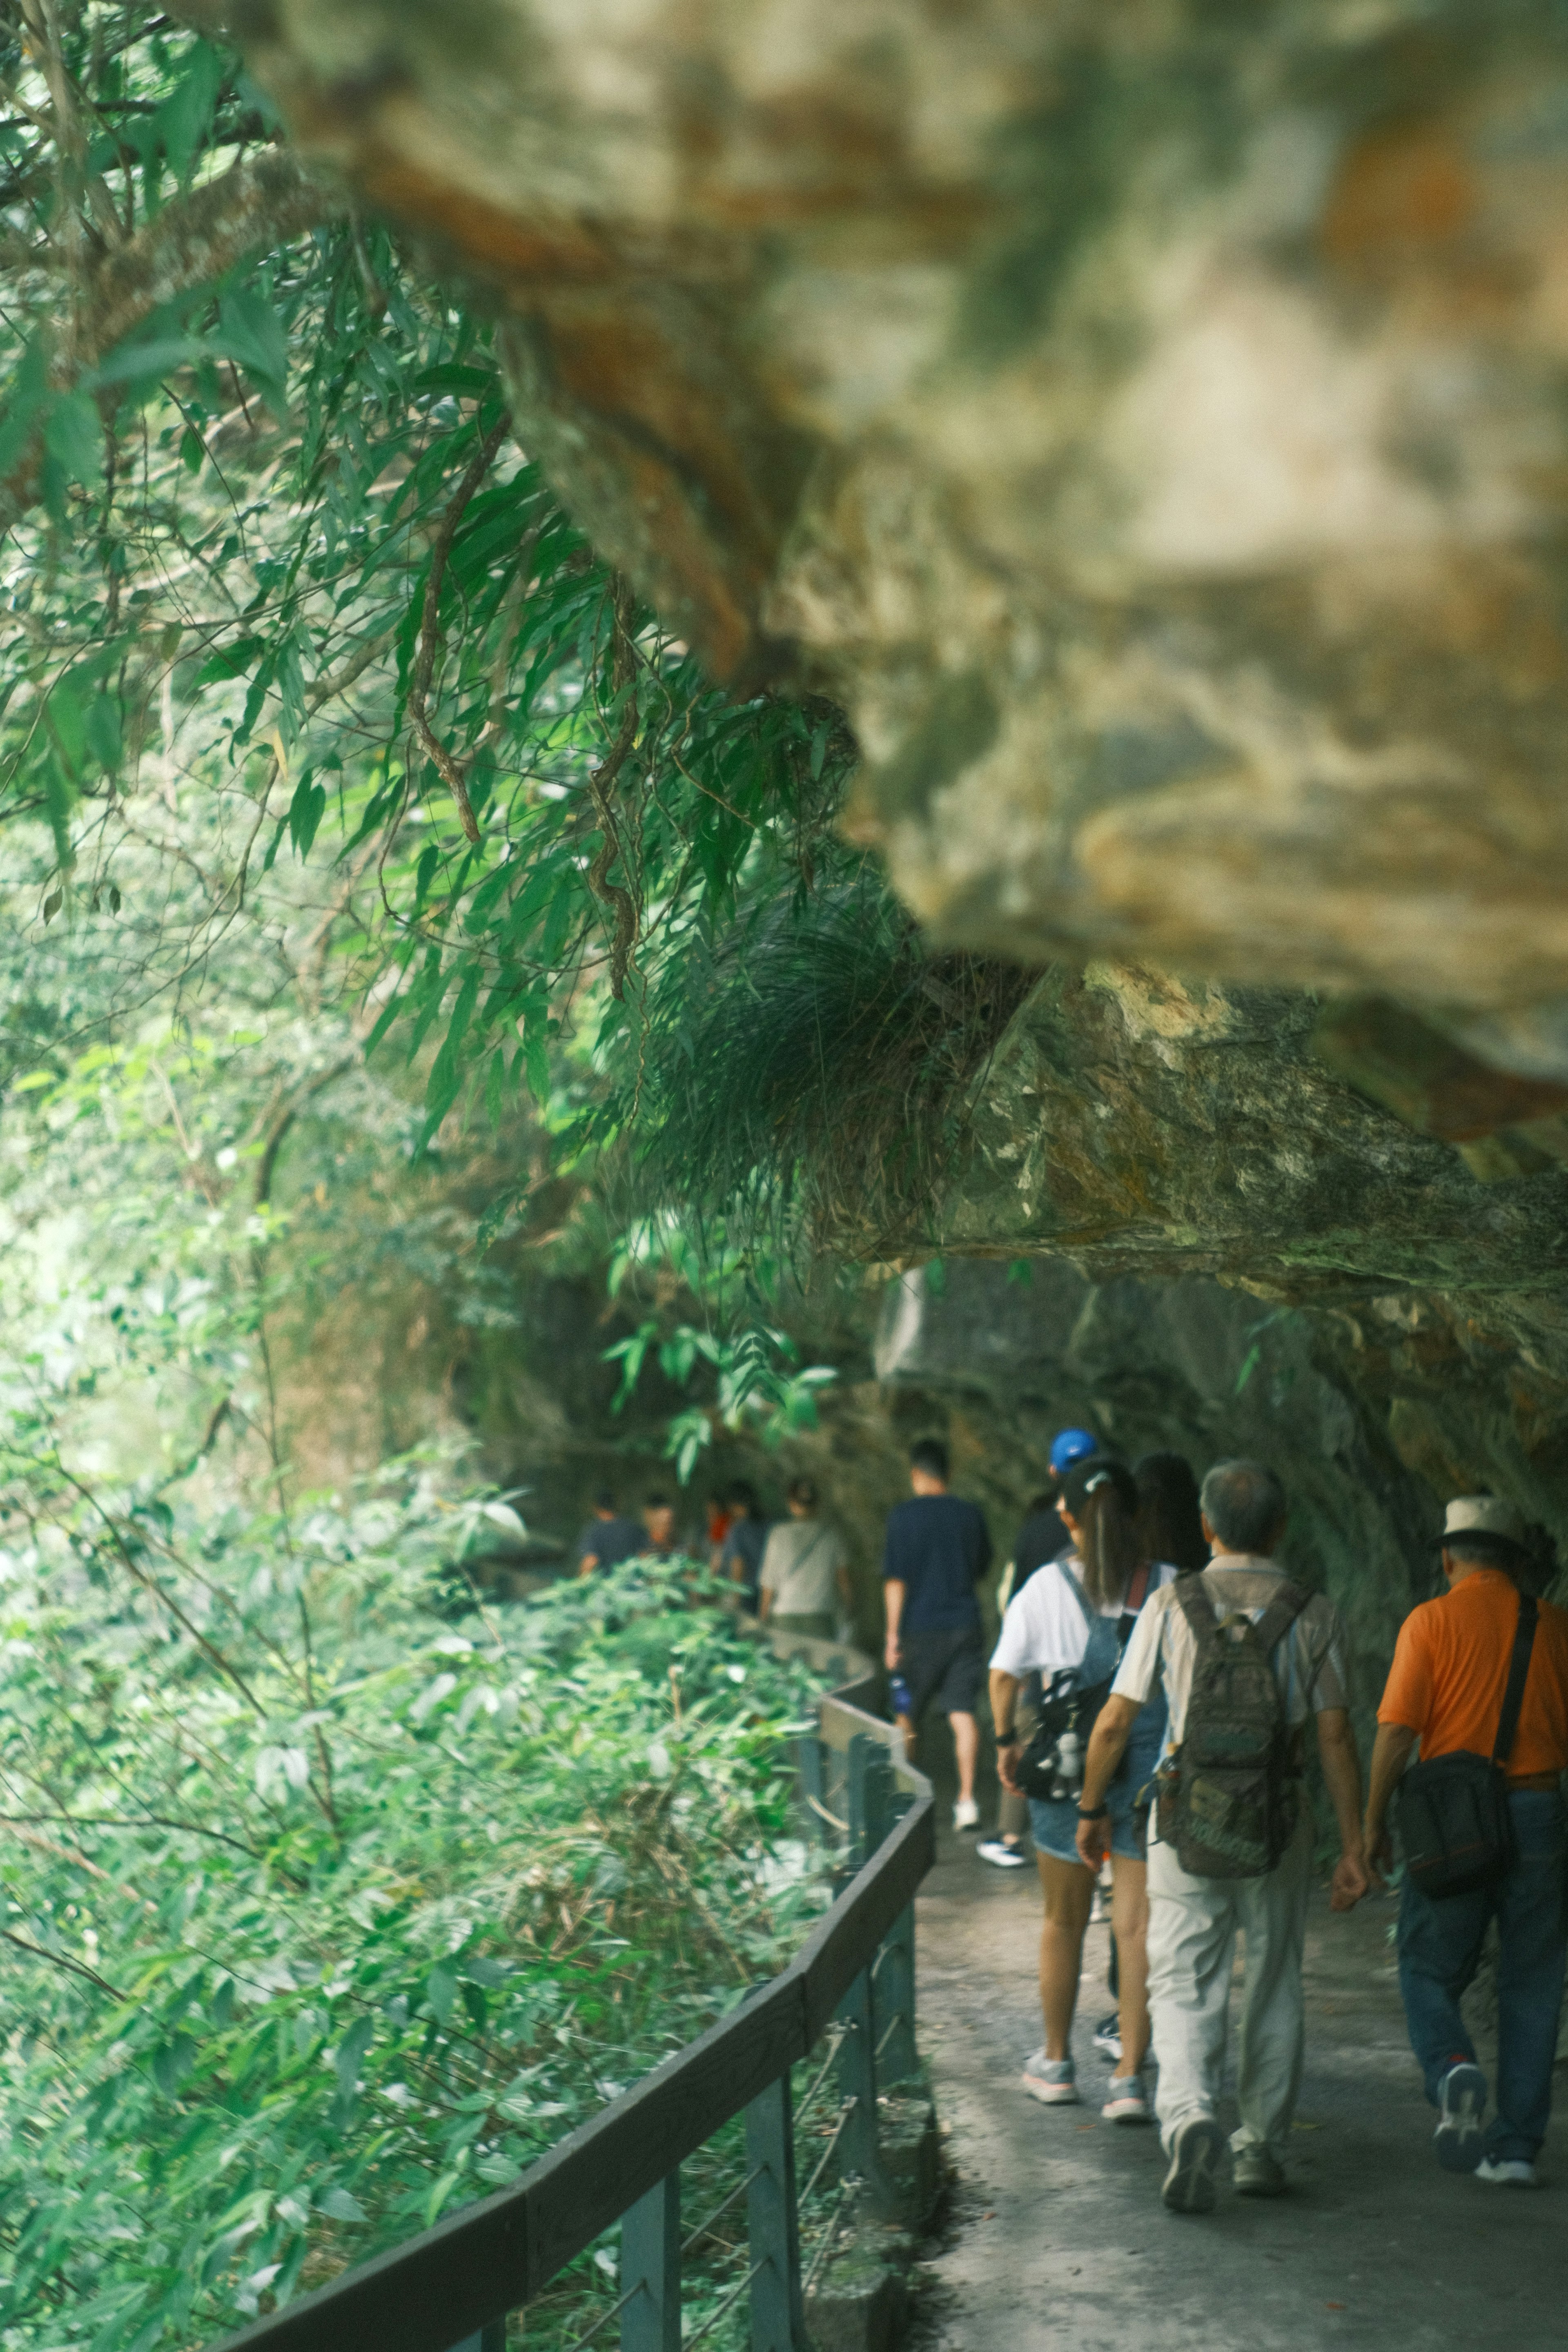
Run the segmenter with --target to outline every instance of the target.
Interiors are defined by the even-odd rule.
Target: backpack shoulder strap
[[[1492,1759],[1494,1765],[1505,1765],[1515,1742],[1538,1620],[1536,1599],[1521,1593],[1509,1673]]]
[[[1078,1603],[1092,1638],[1097,1622],[1097,1612],[1092,1610],[1079,1579],[1065,1559],[1058,1559],[1055,1563]]]
[[[1173,1588],[1176,1606],[1180,1607],[1197,1644],[1200,1649],[1218,1633],[1219,1621],[1202,1573],[1179,1578]]]
[[[1288,1580],[1258,1623],[1256,1630],[1260,1643],[1266,1653],[1270,1654],[1279,1643],[1287,1635],[1311,1597],[1303,1588]]]

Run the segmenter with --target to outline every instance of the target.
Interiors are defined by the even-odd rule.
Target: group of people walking
[[[816,1483],[804,1475],[790,1482],[784,1518],[770,1525],[752,1486],[737,1480],[716,1507],[717,1525],[704,1537],[680,1536],[673,1506],[663,1493],[649,1496],[637,1520],[620,1512],[613,1488],[602,1488],[595,1495],[590,1518],[578,1538],[573,1559],[578,1575],[585,1576],[639,1559],[700,1558],[707,1551],[710,1567],[731,1586],[739,1606],[778,1630],[831,1641],[849,1611],[848,1551],[839,1532],[820,1517]]]
[[[1130,1465],[1076,1427],[1051,1444],[1051,1486],[1031,1504],[1001,1583],[1001,1631],[987,1657],[979,1594],[994,1561],[984,1514],[950,1490],[948,1453],[934,1438],[911,1447],[909,1497],[888,1516],[882,1568],[889,1700],[910,1747],[929,1708],[947,1715],[958,1768],[954,1827],[978,1832],[982,1691],[987,1687],[1001,1790],[1000,1819],[977,1853],[1000,1869],[1026,1868],[1026,1825],[1045,1900],[1038,1969],[1044,2039],[1022,2067],[1023,2089],[1050,2108],[1082,2103],[1071,2041],[1090,1915],[1108,1864],[1115,2011],[1099,2022],[1094,2043],[1113,2064],[1101,2112],[1118,2125],[1158,2124],[1166,2156],[1163,2202],[1178,2214],[1211,2211],[1225,2174],[1242,2196],[1280,2196],[1304,2053],[1303,1948],[1319,1836],[1304,1775],[1314,1748],[1338,1843],[1329,1904],[1348,1911],[1400,1864],[1399,1974],[1411,2042],[1434,2107],[1438,2163],[1492,2185],[1531,2187],[1548,2121],[1568,1943],[1568,1827],[1559,1782],[1568,1765],[1568,1613],[1537,1597],[1549,1574],[1537,1537],[1506,1498],[1474,1495],[1449,1503],[1439,1549],[1441,1590],[1405,1617],[1381,1700],[1364,1811],[1342,1617],[1279,1563],[1289,1500],[1274,1471],[1255,1460],[1219,1461],[1199,1484],[1181,1455],[1152,1454]],[[849,1611],[848,1552],[806,1476],[788,1488],[787,1517],[769,1525],[749,1485],[729,1491],[710,1561],[753,1612],[780,1631],[832,1639]],[[650,1497],[639,1526],[602,1494],[577,1549],[581,1570],[683,1551],[668,1499]],[[1460,2009],[1496,1923],[1498,2070],[1489,2084]],[[1237,2032],[1238,2128],[1226,2137],[1218,2121],[1237,1933],[1247,1950]]]
[[[1102,2113],[1117,2124],[1158,2123],[1167,2160],[1163,2200],[1177,2214],[1214,2210],[1228,2141],[1218,2120],[1237,1937],[1247,1948],[1237,2026],[1237,2128],[1228,2136],[1230,2183],[1242,2196],[1279,2197],[1304,2054],[1303,1948],[1318,1836],[1304,1776],[1311,1740],[1339,1840],[1329,1904],[1342,1913],[1384,1883],[1400,1831],[1399,1973],[1411,2040],[1436,2114],[1438,2163],[1492,2185],[1531,2187],[1546,2127],[1568,1943],[1568,1830],[1558,1780],[1568,1765],[1568,1613],[1535,1598],[1541,1555],[1518,1509],[1500,1496],[1468,1496],[1450,1504],[1439,1551],[1443,1590],[1406,1617],[1381,1703],[1366,1809],[1350,1709],[1344,1628],[1336,1607],[1278,1564],[1289,1498],[1267,1465],[1227,1459],[1197,1483],[1181,1457],[1157,1454],[1130,1467],[1075,1429],[1052,1446],[1053,1485],[1021,1529],[988,1678],[1004,1811],[983,1856],[1018,1868],[1026,1817],[1044,1895],[1039,1981],[1045,2040],[1023,2067],[1023,2089],[1047,2107],[1081,2102],[1070,2040],[1096,1882],[1108,1857],[1119,2010],[1095,2037],[1114,2064]],[[929,1705],[949,1715],[958,1769],[957,1829],[977,1829],[978,1696],[986,1667],[978,1591],[992,1559],[983,1515],[948,1491],[946,1453],[931,1440],[910,1452],[910,1498],[889,1515],[884,1565],[889,1694],[908,1739]],[[1459,2008],[1496,1921],[1499,2067],[1489,2086]]]

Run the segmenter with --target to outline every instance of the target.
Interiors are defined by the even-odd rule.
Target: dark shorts
[[[933,1701],[944,1714],[973,1713],[985,1670],[984,1651],[980,1629],[968,1628],[915,1633],[902,1636],[900,1668],[911,1696],[911,1719],[917,1721]]]

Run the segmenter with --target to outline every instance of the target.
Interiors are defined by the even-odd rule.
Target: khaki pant
[[[1311,1826],[1305,1805],[1295,1836],[1275,1871],[1257,1879],[1215,1880],[1193,1876],[1182,1869],[1172,1848],[1156,1841],[1148,1847],[1149,1995],[1154,2051],[1159,2065],[1157,2112],[1163,2143],[1169,2154],[1178,2127],[1194,2117],[1214,2116],[1223,2082],[1233,1961],[1238,1928],[1246,1938],[1245,1981],[1240,2004],[1237,2073],[1241,2126],[1231,2140],[1233,2150],[1260,2145],[1283,2161],[1300,2084],[1304,2044],[1304,2011],[1301,1969],[1312,1844]]]
[[[766,1622],[771,1630],[778,1633],[807,1637],[825,1642],[833,1642],[835,1635],[835,1616],[831,1611],[816,1612],[786,1612],[774,1611]]]

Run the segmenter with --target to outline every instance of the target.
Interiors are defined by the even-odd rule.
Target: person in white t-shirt
[[[1003,1784],[1015,1790],[1022,1749],[1013,1734],[1019,1693],[1029,1672],[1041,1673],[1047,1700],[1063,1692],[1109,1686],[1146,1595],[1174,1577],[1173,1567],[1140,1559],[1136,1531],[1138,1486],[1125,1465],[1104,1456],[1075,1464],[1063,1480],[1059,1508],[1074,1544],[1068,1555],[1038,1569],[1009,1605],[991,1664],[990,1692]],[[1064,1740],[1060,1755],[1063,1794],[1029,1802],[1030,1824],[1046,1904],[1039,1970],[1046,2041],[1023,2068],[1024,2087],[1044,2105],[1079,2103],[1069,2041],[1096,1877],[1079,1858],[1075,1759]],[[1120,1960],[1119,2001],[1121,2048],[1102,2113],[1113,2122],[1147,2123],[1153,2119],[1141,2075],[1149,2039],[1146,1986],[1147,1892],[1144,1856],[1147,1796],[1163,1737],[1163,1706],[1158,1700],[1147,1710],[1111,1795],[1112,1926]],[[1076,1759],[1077,1782],[1081,1783],[1081,1747]]]
[[[813,1480],[800,1476],[787,1489],[788,1519],[771,1528],[763,1554],[759,1576],[761,1619],[774,1630],[830,1641],[835,1637],[836,1601],[847,1613],[850,1598],[847,1548],[837,1531],[817,1517],[818,1493]]]

